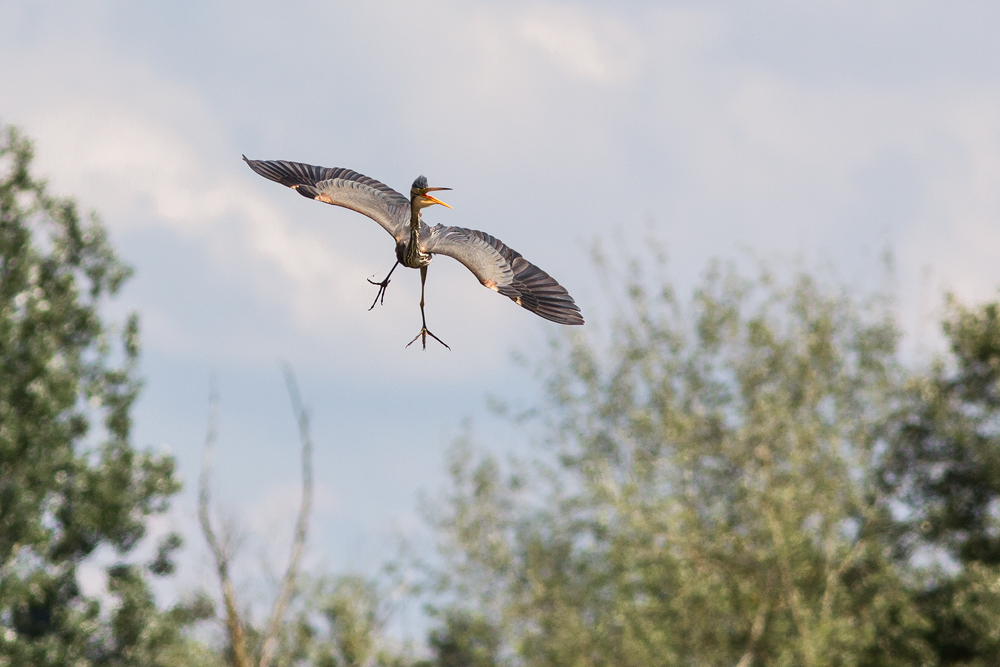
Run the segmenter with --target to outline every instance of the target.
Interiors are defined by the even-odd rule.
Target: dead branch
[[[278,646],[278,636],[282,623],[285,609],[295,588],[301,559],[304,550],[312,499],[312,479],[311,458],[312,446],[309,430],[309,414],[302,404],[293,372],[289,364],[284,364],[283,368],[302,445],[302,499],[294,535],[289,564],[285,574],[279,595],[275,602],[270,626],[263,647],[260,663],[260,667],[268,667]]]
[[[211,453],[217,436],[218,418],[218,396],[213,382],[210,390],[209,409],[209,419],[201,474],[199,484],[199,515],[202,531],[214,557],[221,586],[226,613],[228,634],[233,653],[233,667],[251,667],[247,656],[242,624],[236,608],[234,587],[229,573],[229,555],[219,542],[211,525],[209,514],[209,481],[211,466]]]

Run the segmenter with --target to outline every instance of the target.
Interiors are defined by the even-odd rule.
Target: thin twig
[[[213,554],[221,586],[226,612],[228,634],[233,652],[233,667],[249,667],[242,625],[236,608],[234,587],[228,571],[229,561],[228,555],[217,539],[211,525],[209,514],[209,481],[211,466],[211,452],[217,436],[218,418],[218,396],[213,379],[210,383],[209,418],[202,468],[199,484],[199,516],[203,533]]]
[[[836,567],[831,567],[832,555],[828,555],[826,565],[827,571],[825,591],[822,598],[820,618],[821,624],[825,625],[831,617],[834,598],[839,580],[867,549],[867,540],[859,538],[848,553]]]
[[[770,610],[770,606],[769,601],[765,598],[759,606],[753,622],[747,647],[736,667],[750,667],[757,649],[757,646],[762,636],[766,626],[767,615]],[[765,595],[768,594],[769,587],[765,589]]]
[[[795,585],[787,547],[781,525],[772,508],[767,508],[766,513],[778,557],[781,578],[787,602],[800,635],[805,664],[810,665],[815,664],[815,649],[808,615],[808,611],[803,603],[798,589]]]
[[[270,627],[263,646],[260,663],[260,667],[268,667],[277,649],[279,631],[281,627],[285,609],[295,588],[301,558],[304,548],[312,499],[312,477],[311,460],[312,446],[309,430],[309,419],[307,410],[303,407],[291,366],[286,363],[283,368],[294,414],[299,428],[299,433],[302,446],[302,470],[303,480],[301,505],[296,526],[289,564],[285,574],[281,590],[274,606]]]

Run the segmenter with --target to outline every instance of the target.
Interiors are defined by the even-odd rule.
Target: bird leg
[[[384,296],[387,286],[390,281],[389,279],[394,270],[400,263],[398,259],[384,280],[380,282],[376,282],[368,279],[369,283],[379,286],[379,290],[373,303],[369,310],[372,310],[381,299],[384,306]]]
[[[422,328],[415,338],[408,343],[406,347],[412,345],[418,338],[422,338],[423,349],[426,350],[426,338],[428,335],[450,350],[449,346],[427,329],[424,308],[424,285],[427,271],[427,267],[425,266],[420,268],[421,278],[421,298],[420,305],[422,320]]]

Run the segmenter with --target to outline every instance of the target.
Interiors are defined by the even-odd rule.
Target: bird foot
[[[423,349],[426,350],[426,339],[428,335],[448,349],[452,349],[439,338],[431,332],[424,326],[414,339],[407,344],[407,348],[419,339],[422,338]]]
[[[372,310],[375,306],[377,304],[381,302],[384,306],[384,295],[390,281],[388,277],[380,282],[376,282],[370,279],[367,279],[370,284],[379,286],[379,290],[372,305],[368,310]]]

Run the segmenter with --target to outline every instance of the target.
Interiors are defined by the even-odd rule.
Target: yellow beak
[[[455,210],[451,206],[444,202],[426,193],[433,191],[444,191],[451,190],[451,188],[439,187],[428,187],[422,196],[432,202],[432,203],[441,205],[453,210]]]

